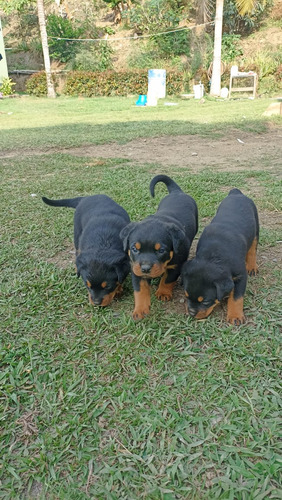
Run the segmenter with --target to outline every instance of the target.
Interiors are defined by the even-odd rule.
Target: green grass
[[[61,98],[53,101],[44,99],[22,97],[18,99],[6,99],[1,102],[1,150],[13,149],[17,144],[17,149],[41,147],[62,147],[79,146],[83,144],[95,144],[115,141],[123,143],[135,138],[151,136],[187,134],[199,134],[203,136],[213,136],[224,135],[228,128],[232,128],[259,133],[266,130],[269,119],[260,117],[271,100],[236,100],[217,102],[209,98],[203,103],[196,100],[190,100],[168,99],[160,102],[156,108],[150,107],[139,108],[135,106],[136,98],[99,98],[87,99]],[[177,102],[179,106],[165,106],[164,102]]]
[[[154,212],[166,189],[160,185],[156,189],[156,199],[150,198],[148,187],[151,177],[161,169],[158,164],[136,165],[121,159],[97,161],[56,153],[39,156],[16,157],[1,159],[1,285],[0,404],[1,430],[0,453],[0,499],[130,499],[162,500],[189,499],[256,500],[281,498],[281,314],[279,248],[282,238],[281,227],[274,223],[281,207],[281,185],[277,171],[252,169],[215,173],[209,168],[197,173],[176,166],[162,168],[196,199],[199,207],[201,231],[229,189],[235,185],[254,198],[263,220],[259,250],[260,274],[249,280],[245,300],[246,324],[235,329],[225,323],[226,305],[222,306],[205,321],[196,321],[184,315],[181,288],[171,304],[161,304],[152,296],[152,313],[143,321],[135,323],[131,318],[133,295],[130,277],[126,280],[123,298],[104,309],[95,309],[88,304],[86,290],[75,274],[72,240],[73,213],[71,209],[46,207],[40,196],[63,197],[81,194],[106,193],[124,206],[134,221]],[[73,100],[51,101],[27,101],[5,100],[2,108],[23,115],[25,105],[28,118],[15,119],[10,130],[8,119],[4,123],[4,149],[15,149],[15,136],[21,147],[47,147],[59,143],[57,129],[64,145],[70,145],[97,140],[88,131],[85,137],[87,108],[92,127],[106,131],[106,114],[120,141],[138,133],[138,116],[141,121],[140,135],[149,130],[142,126],[143,115],[153,116],[155,110],[127,110],[125,100],[107,100],[104,116],[93,100]],[[200,133],[211,134],[224,128],[218,116],[205,127],[196,111],[193,107],[195,125]],[[164,124],[169,123],[170,107],[156,110]],[[179,121],[174,133],[189,133],[183,114]],[[54,115],[54,127],[49,116],[44,120],[38,117],[40,108]],[[136,124],[131,132],[128,124],[131,119]],[[258,129],[264,127],[253,118]],[[104,139],[100,130],[99,142]]]

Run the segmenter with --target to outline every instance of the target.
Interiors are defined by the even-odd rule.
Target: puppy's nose
[[[102,299],[98,298],[94,298],[92,299],[95,306],[96,305],[100,305],[102,301]]]
[[[151,266],[148,264],[141,264],[141,271],[144,273],[149,273],[151,269]]]

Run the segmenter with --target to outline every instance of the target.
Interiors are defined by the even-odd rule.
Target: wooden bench
[[[229,94],[229,98],[231,97],[231,93],[234,92],[252,92],[252,96],[254,99],[256,95],[257,81],[257,73],[251,71],[249,72],[238,72],[236,73],[231,71],[230,75]],[[238,87],[234,86],[234,80],[236,80],[237,79],[252,79],[253,83],[252,85],[246,86],[240,86]]]

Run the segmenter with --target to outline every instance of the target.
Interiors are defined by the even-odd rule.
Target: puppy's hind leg
[[[258,271],[257,263],[256,263],[257,243],[257,238],[255,238],[250,248],[247,253],[246,258],[246,269],[249,275],[252,276],[256,275]]]

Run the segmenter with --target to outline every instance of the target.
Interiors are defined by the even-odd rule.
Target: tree
[[[49,53],[48,41],[46,29],[46,25],[44,9],[44,0],[37,0],[37,8],[40,30],[42,46],[44,61],[46,76],[47,84],[47,96],[51,98],[55,98],[56,96],[54,85],[53,80],[52,82],[51,67]],[[0,0],[0,9],[7,13],[10,13],[14,11],[18,11],[26,5],[33,2],[31,0]]]
[[[39,24],[41,37],[44,62],[46,75],[47,85],[47,96],[50,98],[55,98],[56,94],[52,78],[50,60],[47,34],[45,17],[44,6],[43,0],[37,0],[37,8]]]
[[[221,89],[221,57],[222,35],[223,14],[223,10],[224,0],[216,0],[215,26],[214,39],[214,48],[212,70],[210,93],[213,96],[219,96]],[[236,0],[237,9],[240,15],[243,15],[249,12],[253,9],[255,4],[255,0]]]

